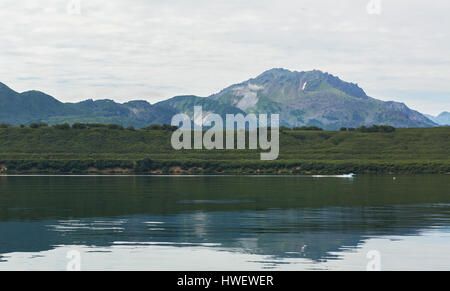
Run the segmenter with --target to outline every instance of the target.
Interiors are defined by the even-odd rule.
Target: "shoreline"
[[[142,173],[130,173],[126,174],[122,173],[111,173],[107,174],[97,173],[59,173],[37,172],[29,172],[25,173],[4,173],[0,174],[0,177],[301,177],[324,178],[339,178],[352,179],[361,176],[412,176],[416,175],[420,176],[427,175],[432,175],[441,176],[450,175],[450,172],[444,173],[381,173],[383,172],[369,173],[371,172],[357,174],[353,177],[349,177],[347,173],[337,173],[319,174],[315,173],[309,174],[290,174],[286,173],[278,174],[266,174],[244,173],[239,174],[235,173],[199,173],[195,174],[183,173],[162,174]]]
[[[201,177],[218,178],[236,177],[257,178],[304,178],[327,179],[340,179],[350,181],[356,180],[360,177],[388,177],[397,178],[402,177],[425,176],[446,176],[450,175],[450,172],[445,174],[401,174],[397,175],[391,174],[366,174],[358,175],[354,177],[345,177],[341,175],[207,175],[209,174],[200,175],[144,175],[133,174],[127,175],[99,175],[95,174],[85,175],[65,174],[67,175],[59,174],[55,175],[37,174],[26,174],[0,175],[0,179],[3,178],[8,178],[45,177],[52,178],[50,177],[61,178],[97,178],[132,178],[130,177],[139,178],[145,178],[143,177],[152,178],[197,178]]]
[[[29,175],[47,175],[51,176],[60,175],[64,176],[75,175],[92,176],[90,175],[123,176],[202,176],[206,175],[215,176],[221,175],[230,176],[247,176],[251,175],[260,176],[301,176],[324,175],[344,175],[352,173],[358,175],[397,175],[450,174],[450,164],[446,161],[439,162],[411,161],[405,161],[393,163],[378,161],[364,161],[360,162],[350,161],[315,161],[291,162],[281,161],[265,164],[215,162],[211,163],[203,162],[186,165],[172,161],[156,161],[157,166],[153,163],[143,166],[141,161],[128,161],[128,167],[119,167],[124,161],[106,161],[112,167],[95,167],[91,164],[104,164],[105,161],[61,160],[57,161],[12,161],[0,163],[0,176]],[[50,163],[55,167],[47,167]]]

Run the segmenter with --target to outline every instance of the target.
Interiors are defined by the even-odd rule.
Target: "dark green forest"
[[[32,173],[55,174],[253,174],[340,174],[352,172],[358,174],[409,174],[450,173],[450,127],[423,128],[417,129],[395,129],[391,127],[379,127],[352,129],[343,128],[339,131],[325,131],[312,127],[290,129],[281,127],[280,138],[280,155],[276,161],[261,161],[258,150],[173,150],[170,142],[174,127],[158,125],[137,129],[131,127],[125,128],[119,125],[85,124],[78,123],[71,126],[67,124],[52,126],[35,123],[28,126],[11,127],[5,124],[0,125],[0,174],[23,174]]]

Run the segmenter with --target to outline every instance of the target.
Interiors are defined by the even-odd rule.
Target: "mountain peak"
[[[41,104],[42,105],[47,105],[51,103],[54,104],[62,104],[62,103],[52,96],[49,95],[43,92],[35,90],[30,90],[32,91],[27,91],[20,94],[21,98],[27,99],[31,102],[36,102]]]
[[[404,104],[393,102],[385,102],[371,98],[357,84],[343,81],[338,77],[320,70],[304,71],[293,71],[282,68],[274,68],[264,72],[255,78],[229,87],[210,97],[222,104],[236,107],[245,112],[258,114],[265,113],[279,113],[281,124],[291,127],[300,126],[317,126],[328,129],[338,129],[342,127],[358,127],[363,125],[386,124],[398,127],[411,127],[434,126],[436,125],[419,113],[412,111]]]
[[[151,105],[148,101],[144,100],[133,100],[129,101],[125,103],[122,104],[125,105],[134,107],[143,106],[141,107],[151,106]]]
[[[291,71],[287,69],[281,68],[274,68],[267,70],[258,76],[257,78],[262,76],[266,76],[273,75],[271,76],[283,75],[295,73],[296,72]]]
[[[332,75],[326,72],[316,69],[308,71],[301,71],[291,70],[283,68],[273,68],[265,71],[257,77],[256,78],[256,79],[263,76],[272,76],[276,77],[278,76],[297,75],[307,75],[311,76],[320,77],[332,76]]]
[[[336,89],[350,96],[362,99],[367,99],[369,98],[362,88],[359,87],[358,84],[346,82],[335,76],[317,69],[309,71],[292,71],[282,68],[274,68],[266,71],[254,79],[249,80],[248,82],[256,82],[258,85],[263,84],[269,84],[274,82],[278,83],[282,83],[289,86],[300,86],[298,94],[304,91],[324,91],[328,89]]]
[[[51,124],[67,122],[87,122],[120,123],[125,126],[132,125],[138,127],[146,126],[153,123],[170,123],[170,118],[177,113],[192,113],[194,106],[203,106],[204,112],[215,113],[223,116],[227,114],[280,114],[280,124],[291,127],[302,126],[317,126],[327,129],[338,129],[342,127],[358,127],[363,125],[384,124],[399,127],[419,127],[436,126],[436,124],[419,113],[409,109],[406,105],[394,102],[385,102],[371,98],[356,84],[343,81],[339,78],[328,73],[317,70],[299,72],[280,68],[273,68],[252,79],[231,86],[208,98],[195,96],[178,96],[153,105],[145,101],[138,100],[120,104],[108,99],[94,101],[92,99],[76,103],[62,103],[47,94],[37,91],[30,91],[19,94],[0,82],[0,121],[13,124],[28,123],[32,121],[44,121]],[[444,117],[449,114],[443,113]]]

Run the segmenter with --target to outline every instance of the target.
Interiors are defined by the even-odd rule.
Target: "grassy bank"
[[[72,127],[51,127],[42,126],[34,128],[24,127],[12,127],[0,128],[0,173],[15,174],[33,173],[68,174],[85,174],[89,173],[118,174],[152,173],[157,174],[338,174],[352,172],[360,174],[401,174],[450,173],[450,127],[419,129],[398,129],[394,132],[377,132],[343,131],[336,132],[301,130],[282,130],[280,137],[280,155],[277,161],[260,161],[259,151],[249,150],[188,150],[176,151],[172,149],[170,142],[172,128],[154,128],[137,130],[111,126]]]

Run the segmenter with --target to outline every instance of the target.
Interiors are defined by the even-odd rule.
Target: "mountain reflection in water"
[[[4,177],[0,178],[0,268],[9,261],[10,254],[21,253],[39,254],[63,246],[86,246],[93,249],[101,249],[113,256],[116,247],[168,246],[182,249],[199,248],[245,255],[257,255],[268,262],[273,261],[273,267],[293,259],[300,258],[319,263],[340,260],[340,253],[356,250],[368,240],[378,238],[420,236],[427,231],[449,232],[450,220],[450,176],[400,176],[395,180],[386,176],[364,176],[353,179],[298,177],[218,177],[210,176],[188,177],[38,177]]]

